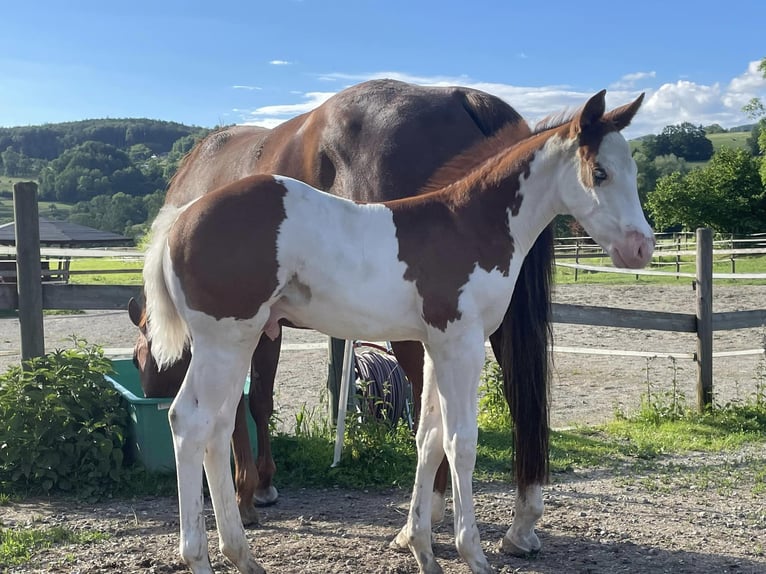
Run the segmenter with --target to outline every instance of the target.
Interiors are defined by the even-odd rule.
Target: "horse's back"
[[[198,143],[183,161],[170,183],[166,197],[166,204],[181,206],[192,200],[229,183],[258,172],[257,165],[263,143],[271,130],[258,126],[231,126],[210,134]]]
[[[291,119],[270,130],[255,126],[233,126],[211,134],[201,141],[186,158],[171,182],[165,203],[181,205],[214,189],[252,174],[263,173],[279,174],[298,179],[329,193],[360,201],[387,201],[418,193],[437,169],[453,157],[510,125],[518,126],[518,138],[529,134],[529,128],[521,116],[502,99],[478,90],[462,87],[428,87],[385,79],[365,82],[340,91],[314,110]]]
[[[415,194],[429,179],[434,171],[454,156],[510,124],[519,126],[520,136],[530,132],[527,124],[514,109],[498,97],[476,90],[460,87],[425,87],[392,80],[373,80],[356,85],[338,93],[314,110],[274,128],[265,140],[259,170],[293,177],[332,194],[360,201],[387,201]]]

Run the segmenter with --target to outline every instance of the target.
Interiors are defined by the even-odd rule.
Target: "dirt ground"
[[[475,482],[475,500],[481,536],[491,563],[500,572],[551,573],[766,573],[766,501],[755,485],[761,481],[766,455],[762,447],[750,446],[733,453],[710,455],[693,454],[662,459],[667,470],[617,473],[582,468],[554,476],[545,491],[545,513],[537,528],[544,548],[535,558],[513,558],[497,552],[498,543],[511,521],[514,496],[511,486]],[[332,573],[336,572],[409,573],[418,571],[413,557],[389,550],[386,545],[406,519],[409,491],[283,490],[278,504],[261,512],[263,527],[248,532],[252,549],[270,573]],[[553,428],[611,420],[616,409],[629,412],[637,408],[642,392],[666,392],[674,381],[690,403],[694,402],[696,367],[689,359],[669,360],[667,353],[692,353],[695,349],[694,335],[556,324],[555,329],[555,359],[551,419]],[[60,547],[38,553],[30,564],[10,572],[100,573],[105,572],[186,572],[177,557],[178,524],[176,499],[155,498],[86,504],[57,500],[37,500],[0,507],[0,521],[5,527],[31,523],[94,529],[111,533],[109,540],[88,546]],[[324,336],[311,332],[291,330],[285,333],[286,346],[279,369],[276,395],[281,425],[289,431],[297,409],[325,406],[326,350],[294,350],[297,344],[324,343]],[[680,281],[678,285],[607,287],[577,284],[558,287],[555,296],[557,302],[694,313],[695,301],[690,284]],[[110,349],[131,347],[136,333],[125,312],[91,312],[81,315],[46,317],[46,348],[65,347],[72,333]],[[764,355],[715,359],[714,378],[716,400],[721,403],[749,397],[763,381]],[[766,286],[715,286],[714,311],[754,309],[766,307]],[[435,552],[446,573],[468,573],[453,547],[450,512],[435,532]],[[715,352],[763,348],[765,328],[715,333]],[[0,318],[0,370],[18,360],[18,321]],[[568,348],[615,349],[656,353],[657,358],[607,356],[560,351]],[[233,572],[218,552],[212,512],[208,507],[211,554],[216,572]]]

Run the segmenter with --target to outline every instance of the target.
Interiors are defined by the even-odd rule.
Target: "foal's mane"
[[[536,124],[533,130],[522,118],[516,123],[508,124],[491,137],[482,140],[449,160],[439,168],[434,173],[420,190],[420,194],[438,191],[463,179],[473,172],[478,178],[477,168],[486,165],[488,169],[480,171],[484,177],[491,178],[502,165],[502,160],[511,149],[518,150],[514,156],[518,161],[528,157],[536,148],[536,135],[560,128],[570,123],[576,114],[571,112],[562,112],[548,116]]]

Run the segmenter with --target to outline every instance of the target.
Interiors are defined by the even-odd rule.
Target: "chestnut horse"
[[[417,340],[425,346],[423,402],[417,435],[418,462],[409,515],[393,544],[410,548],[422,574],[440,573],[431,545],[431,486],[444,455],[449,459],[454,499],[455,544],[473,574],[493,572],[482,550],[472,499],[472,478],[477,448],[477,391],[485,357],[484,340],[502,324],[523,260],[536,239],[558,213],[573,215],[619,267],[639,268],[650,262],[655,240],[639,203],[636,165],[621,130],[630,123],[643,98],[605,114],[605,90],[593,96],[577,114],[542,127],[510,148],[501,135],[455,162],[443,174],[446,185],[435,180],[426,194],[377,204],[361,204],[325,193],[290,177],[263,174],[250,176],[212,191],[182,207],[166,205],[155,219],[144,268],[149,339],[159,368],[176,363],[191,344],[192,357],[184,382],[169,411],[177,466],[181,557],[195,574],[211,574],[202,497],[204,464],[223,554],[244,574],[265,573],[251,553],[238,512],[229,467],[229,442],[252,354],[262,335],[278,339],[282,320],[344,339]]]
[[[469,88],[423,87],[390,80],[375,80],[344,89],[316,109],[271,129],[242,126],[229,128],[208,136],[190,153],[171,182],[165,204],[179,206],[215,188],[255,173],[277,173],[299,179],[328,193],[360,201],[387,201],[418,192],[444,163],[467,148],[501,131],[508,145],[530,134],[531,130],[521,116],[499,98]],[[505,551],[523,553],[539,550],[540,545],[533,528],[542,513],[541,485],[547,480],[548,444],[548,347],[550,339],[550,278],[553,259],[551,230],[546,228],[525,259],[506,319],[490,337],[494,354],[503,370],[505,391],[514,421],[515,473],[518,490],[516,519],[504,542]],[[272,391],[281,342],[263,337],[252,358],[250,405],[258,431],[258,457],[254,468],[246,430],[244,404],[238,406],[234,437],[235,479],[240,510],[245,523],[258,521],[252,501],[262,505],[274,501],[278,493],[271,483],[275,468],[270,449],[268,422],[273,408]],[[141,329],[136,348],[135,359],[145,392],[158,396],[176,396],[190,357],[188,353],[168,372],[160,372],[152,358],[141,307],[133,301],[129,307],[131,319]],[[412,385],[417,421],[423,380],[423,348],[419,342],[392,342],[394,352]],[[434,521],[442,518],[448,470],[444,461],[435,480]]]

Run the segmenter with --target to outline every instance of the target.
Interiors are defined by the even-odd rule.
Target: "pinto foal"
[[[223,553],[245,574],[264,572],[250,552],[237,508],[229,468],[228,442],[252,352],[262,334],[277,338],[281,319],[344,339],[420,340],[426,349],[421,420],[417,435],[418,464],[408,520],[394,541],[411,549],[423,574],[442,572],[431,550],[431,483],[445,452],[451,466],[457,551],[475,574],[492,571],[482,550],[474,513],[471,482],[477,443],[477,389],[485,355],[484,340],[503,320],[523,259],[535,240],[557,213],[572,214],[621,267],[639,268],[650,260],[655,240],[638,201],[635,163],[620,130],[629,124],[643,98],[605,114],[605,91],[594,95],[576,115],[542,129],[470,170],[458,159],[452,167],[461,177],[445,187],[417,197],[378,204],[358,204],[322,193],[289,177],[255,175],[217,189],[183,207],[164,207],[154,222],[144,270],[149,337],[159,366],[175,362],[191,340],[192,358],[188,373],[169,413],[176,455],[181,529],[180,553],[194,574],[211,574],[203,515],[202,466],[207,476]],[[524,504],[541,508],[543,500],[530,497]]]

